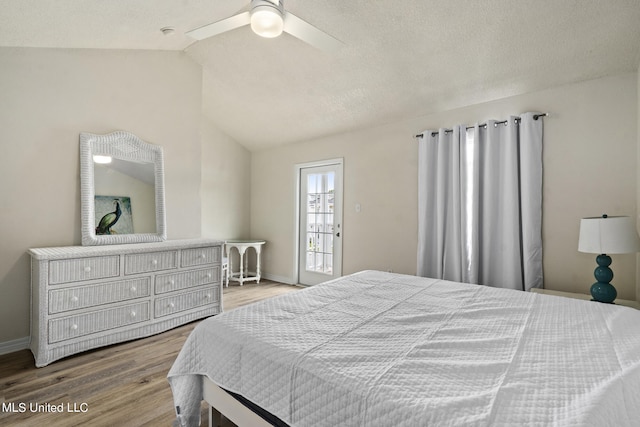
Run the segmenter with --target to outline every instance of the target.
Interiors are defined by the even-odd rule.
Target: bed
[[[309,288],[241,307],[201,322],[187,339],[168,375],[180,424],[186,426],[199,425],[202,398],[240,425],[256,426],[263,420],[244,407],[255,406],[289,426],[511,426],[515,425],[604,426],[638,425],[640,418],[640,311],[630,308],[581,300],[374,271],[364,271]],[[234,414],[238,411],[247,416],[245,421]]]

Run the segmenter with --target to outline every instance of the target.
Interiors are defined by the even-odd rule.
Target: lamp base
[[[596,257],[596,261],[598,265],[594,272],[597,282],[592,285],[590,289],[590,293],[595,301],[606,303],[613,303],[617,296],[617,292],[614,286],[609,283],[613,277],[613,273],[609,266],[611,263],[611,258],[605,254],[601,254]]]
[[[599,302],[608,303],[613,303],[617,296],[617,292],[614,286],[609,283],[599,282],[595,282],[591,287],[590,292],[594,300]]]

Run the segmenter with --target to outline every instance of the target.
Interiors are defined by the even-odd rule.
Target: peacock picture
[[[102,196],[95,196],[95,206],[96,226],[95,231],[96,235],[127,234],[133,233],[130,198],[126,197]]]

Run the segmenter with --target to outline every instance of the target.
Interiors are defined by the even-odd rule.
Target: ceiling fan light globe
[[[101,155],[93,155],[93,160],[95,163],[102,164],[108,164],[112,162],[112,158],[111,156]]]
[[[258,35],[267,38],[271,38],[278,37],[283,32],[284,26],[284,21],[282,16],[277,9],[267,6],[258,6],[253,9],[251,13],[251,29]]]

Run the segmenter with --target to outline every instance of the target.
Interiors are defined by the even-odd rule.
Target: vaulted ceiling
[[[277,39],[262,39],[245,26],[197,43],[184,32],[230,16],[247,6],[250,0],[0,0],[0,46],[69,48],[183,50],[203,67],[203,107],[205,115],[220,129],[251,150],[300,141],[565,84],[598,77],[637,70],[640,60],[640,0],[404,0],[396,2],[371,0],[285,0],[284,8],[343,42],[341,49],[327,54],[285,33]],[[159,29],[170,26],[176,31],[167,37]]]

